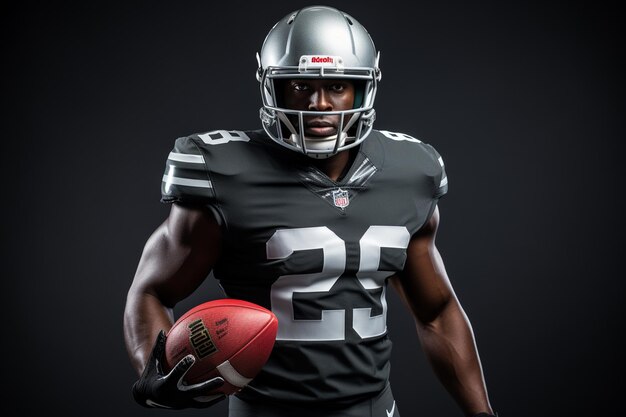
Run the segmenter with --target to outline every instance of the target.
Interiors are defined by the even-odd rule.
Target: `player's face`
[[[355,97],[355,88],[353,83],[347,80],[317,79],[294,79],[285,83],[284,99],[286,108],[297,110],[320,111],[335,111],[352,109]],[[328,136],[336,134],[339,126],[340,115],[330,115],[326,116],[304,116],[305,132],[306,136]],[[348,120],[343,120],[344,125]],[[292,122],[297,123],[297,119]]]

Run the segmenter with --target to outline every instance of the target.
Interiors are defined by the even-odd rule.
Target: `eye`
[[[292,82],[291,85],[293,90],[298,91],[305,91],[309,89],[309,87],[306,83],[298,82]]]
[[[346,87],[345,84],[341,83],[335,83],[331,85],[330,88],[333,92],[342,92],[344,91]]]

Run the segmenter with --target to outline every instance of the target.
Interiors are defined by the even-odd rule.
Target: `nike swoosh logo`
[[[171,407],[166,406],[155,402],[149,399],[146,399],[146,403],[149,407],[162,408],[170,409]]]
[[[385,410],[387,414],[387,417],[392,417],[394,415],[395,409],[395,400],[394,400],[391,411]]]

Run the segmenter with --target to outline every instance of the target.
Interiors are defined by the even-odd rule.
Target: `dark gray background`
[[[408,133],[434,145],[446,161],[451,191],[440,203],[441,221],[438,243],[455,289],[473,324],[493,405],[504,416],[598,415],[618,409],[623,387],[624,343],[617,338],[623,329],[623,202],[624,104],[622,21],[612,2],[416,2],[409,11],[407,1],[330,2],[366,25],[381,52],[383,76],[377,101],[377,128]],[[3,378],[10,388],[3,390],[3,407],[15,412],[62,413],[69,415],[164,415],[168,412],[143,409],[131,401],[130,387],[135,378],[123,345],[122,318],[125,296],[146,238],[166,216],[168,208],[159,202],[161,174],[174,138],[202,130],[259,128],[255,54],[271,26],[282,16],[306,3],[298,1],[246,2],[117,2],[89,2],[78,4],[7,3],[2,6],[2,119],[3,136],[2,275],[4,301]],[[389,329],[395,343],[391,377],[402,416],[461,416],[433,374],[418,344],[411,319],[394,294],[390,295]],[[209,282],[177,309],[179,313],[197,302],[219,296],[214,282]],[[172,415],[224,415],[225,403],[209,411],[183,411]]]

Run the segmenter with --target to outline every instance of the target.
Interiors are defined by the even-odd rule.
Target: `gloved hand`
[[[164,374],[161,367],[165,347],[166,335],[162,330],[157,337],[148,362],[140,378],[133,384],[132,391],[134,399],[143,406],[173,409],[194,408],[207,408],[226,398],[225,394],[213,392],[224,384],[223,378],[218,377],[199,383],[188,385],[183,382],[184,376],[195,362],[195,356],[188,355],[179,361],[168,374]]]

